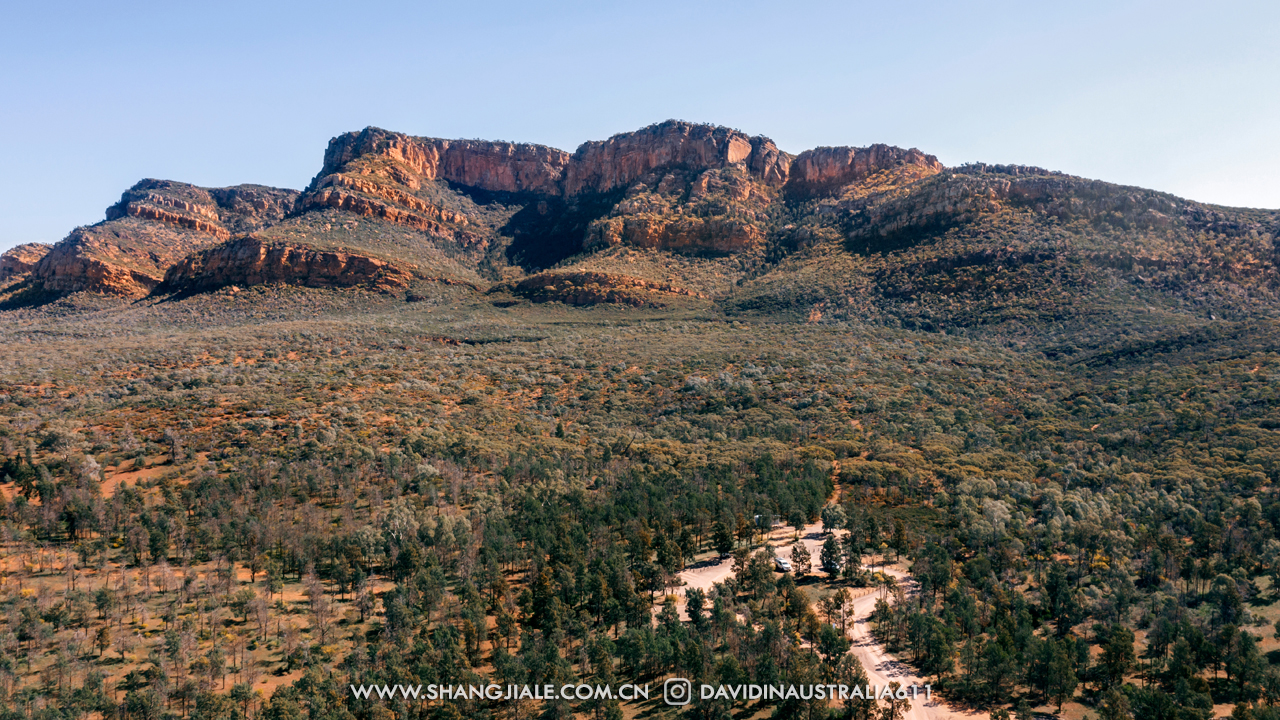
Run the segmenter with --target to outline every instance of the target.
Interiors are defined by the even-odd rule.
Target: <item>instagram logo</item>
[[[681,706],[689,704],[692,698],[692,686],[689,680],[681,678],[670,678],[663,684],[663,696],[664,700],[668,705],[677,706]]]

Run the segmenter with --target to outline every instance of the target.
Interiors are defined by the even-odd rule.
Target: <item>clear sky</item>
[[[0,5],[0,137],[4,137],[0,190],[0,250],[22,242],[59,240],[76,225],[96,223],[121,192],[142,177],[172,178],[210,187],[250,182],[301,189],[319,168],[328,138],[369,124],[414,134],[536,142],[565,148],[670,118],[726,125],[770,137],[793,154],[814,146],[884,143],[920,148],[950,165],[973,161],[1031,164],[1226,205],[1280,208],[1280,2],[1077,1],[1073,2],[713,2],[650,0],[639,2],[263,2],[71,2],[52,0]]]

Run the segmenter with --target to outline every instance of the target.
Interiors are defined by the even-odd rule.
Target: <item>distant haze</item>
[[[0,250],[22,242],[59,240],[76,225],[95,223],[128,186],[145,176],[218,186],[249,182],[301,189],[318,170],[328,138],[370,125],[420,135],[537,142],[565,149],[669,118],[726,125],[770,137],[792,154],[819,145],[889,144],[921,148],[950,166],[973,161],[1029,164],[1224,205],[1280,208],[1280,4],[1267,3],[1113,2],[676,3],[512,2],[442,3],[8,3],[0,14],[0,128],[6,144],[0,183]]]

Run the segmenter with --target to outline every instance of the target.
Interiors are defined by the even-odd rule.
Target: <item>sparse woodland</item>
[[[614,702],[412,703],[352,699],[347,683],[657,681],[673,673],[700,682],[858,682],[863,673],[841,631],[849,590],[871,587],[899,600],[877,606],[872,622],[879,638],[951,701],[1021,713],[1082,707],[1102,717],[1203,718],[1236,704],[1265,719],[1280,696],[1276,651],[1280,444],[1280,357],[1272,324],[1224,323],[1149,333],[1130,346],[1078,347],[1064,356],[991,335],[937,333],[844,322],[801,324],[683,312],[522,305],[500,309],[448,288],[411,305],[385,296],[272,287],[111,309],[111,323],[83,307],[11,312],[1,335],[0,690],[6,718],[144,718],[629,717],[637,711]],[[845,531],[796,575],[777,575],[759,537],[774,522],[795,527],[818,521]],[[709,592],[691,592],[686,620],[669,598],[681,568],[716,553],[734,553],[739,572]],[[782,717],[889,717],[873,701],[842,706],[792,701],[763,709]],[[691,705],[686,714],[719,718],[760,708],[723,702]],[[895,561],[913,572],[915,591],[873,570]]]

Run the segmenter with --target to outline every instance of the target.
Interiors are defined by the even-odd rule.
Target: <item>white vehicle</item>
[[[775,557],[774,560],[776,568],[782,572],[792,572],[792,567],[790,561],[784,558],[779,557]]]

